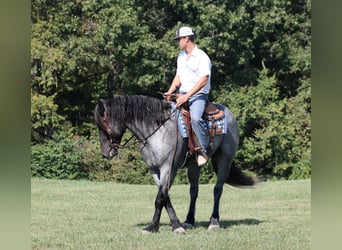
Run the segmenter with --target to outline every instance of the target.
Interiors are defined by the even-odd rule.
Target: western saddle
[[[202,117],[203,119],[211,122],[211,126],[207,132],[207,134],[209,137],[209,148],[212,144],[212,140],[215,135],[222,134],[222,129],[218,128],[217,129],[216,121],[224,116],[224,112],[222,110],[218,109],[216,105],[212,102],[208,101]],[[201,147],[195,134],[192,129],[188,102],[184,104],[180,107],[180,112],[183,116],[185,124],[186,124],[188,139],[189,155],[192,155],[197,151],[201,149]],[[178,96],[178,94],[174,95],[173,93],[170,100],[176,103],[176,100]]]

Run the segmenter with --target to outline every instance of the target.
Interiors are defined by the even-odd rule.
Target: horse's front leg
[[[180,222],[172,205],[171,200],[169,196],[169,191],[171,187],[173,180],[175,176],[176,172],[172,172],[170,177],[166,174],[165,173],[164,175],[162,170],[161,179],[161,184],[161,193],[163,193],[166,201],[165,207],[169,216],[172,227],[173,232],[181,234],[185,234],[185,230]],[[164,181],[162,180],[167,180],[167,177],[171,179],[168,181]]]
[[[188,166],[188,177],[190,184],[190,203],[188,212],[186,218],[185,222],[183,224],[185,228],[191,228],[194,226],[195,222],[195,217],[196,201],[198,196],[199,186],[198,180],[199,182],[200,169],[195,162],[194,163]]]
[[[160,223],[161,212],[162,212],[163,207],[165,207],[168,213],[172,227],[173,232],[178,233],[185,233],[185,231],[180,222],[173,207],[169,196],[167,191],[163,190],[165,189],[164,187],[160,187],[155,201],[155,210],[153,218],[151,223],[145,228],[144,229],[145,232],[158,232]]]
[[[184,234],[185,232],[185,230],[179,220],[173,207],[169,196],[167,194],[167,197],[166,206],[165,206],[169,216],[171,224],[172,224],[172,228],[173,232],[181,234]]]
[[[152,221],[151,222],[143,231],[148,232],[152,232],[150,233],[156,232],[159,230],[160,220],[162,209],[166,204],[166,198],[162,191],[162,188],[160,187],[157,195],[155,201],[155,210]]]

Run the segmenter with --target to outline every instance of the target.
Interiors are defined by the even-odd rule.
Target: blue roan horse
[[[159,188],[155,201],[155,210],[152,222],[143,230],[149,232],[157,232],[159,228],[161,212],[165,206],[171,222],[173,231],[177,233],[185,233],[184,228],[195,224],[195,205],[198,193],[198,184],[200,169],[194,160],[187,161],[191,200],[186,220],[183,225],[179,220],[173,207],[169,195],[169,191],[177,171],[184,163],[187,157],[188,145],[187,138],[182,138],[178,130],[177,118],[169,102],[146,96],[117,96],[111,99],[99,100],[95,110],[95,119],[98,126],[102,155],[111,160],[122,146],[120,144],[126,129],[130,130],[139,142],[142,157],[147,164],[154,179]],[[256,180],[246,175],[232,163],[238,147],[239,139],[238,126],[235,118],[228,108],[222,106],[229,125],[227,133],[221,134],[214,137],[212,146],[208,153],[214,170],[217,176],[217,181],[214,188],[214,205],[210,220],[209,229],[219,227],[219,203],[224,183],[236,186],[252,186],[256,184]]]

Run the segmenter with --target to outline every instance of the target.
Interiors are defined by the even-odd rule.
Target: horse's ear
[[[98,103],[98,113],[101,114],[99,115],[103,117],[105,112],[105,106],[104,101],[103,99],[99,99],[97,105]]]

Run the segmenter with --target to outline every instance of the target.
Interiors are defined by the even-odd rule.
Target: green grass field
[[[201,185],[197,205],[196,218],[197,222],[194,228],[186,231],[186,235],[179,235],[172,233],[167,214],[163,211],[159,233],[153,234],[143,234],[142,229],[151,221],[154,210],[154,201],[157,190],[156,186],[119,184],[111,182],[100,182],[56,180],[37,179],[33,178],[31,182],[31,249],[144,249],[148,250],[153,249],[249,249],[311,249],[311,180],[282,181],[261,183],[257,187],[250,189],[239,189],[226,185],[221,199],[220,212],[221,228],[215,231],[208,231],[207,227],[213,204],[213,184]],[[189,185],[174,185],[171,190],[170,194],[175,209],[181,221],[185,219],[189,201]]]

